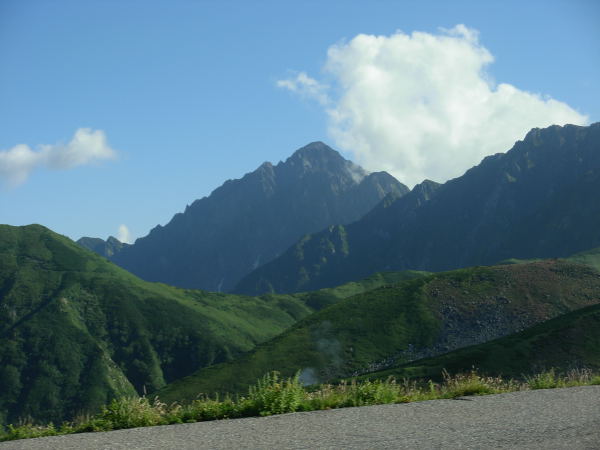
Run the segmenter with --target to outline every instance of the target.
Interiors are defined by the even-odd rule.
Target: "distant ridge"
[[[116,238],[110,235],[106,241],[100,238],[87,237],[83,237],[77,240],[76,243],[100,255],[110,259],[124,248],[131,244],[121,242]]]
[[[240,179],[227,181],[207,197],[195,201],[181,213],[175,215],[167,225],[155,227],[149,234],[111,257],[114,262],[146,280],[162,282],[181,287],[221,291],[228,291],[246,274],[277,256],[305,234],[319,231],[330,225],[349,223],[359,219],[389,193],[399,197],[408,192],[408,188],[384,172],[370,173],[344,158],[337,152],[322,142],[314,142],[297,150],[286,160],[275,165],[266,162]]]

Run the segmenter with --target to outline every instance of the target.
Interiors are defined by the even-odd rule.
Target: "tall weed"
[[[146,397],[128,398],[113,399],[109,405],[104,407],[100,413],[92,419],[93,424],[98,428],[108,430],[159,425],[166,423],[164,417],[167,411],[166,405],[155,398],[152,402]]]
[[[392,377],[385,380],[343,382],[336,385],[322,385],[316,390],[307,391],[299,381],[299,374],[286,379],[277,372],[271,372],[265,375],[250,388],[247,396],[234,398],[227,396],[221,400],[218,396],[211,398],[204,396],[184,405],[175,404],[167,405],[155,398],[152,402],[147,397],[114,399],[95,416],[80,415],[77,422],[56,427],[52,424],[41,426],[25,421],[16,425],[8,425],[4,432],[0,431],[0,441],[48,436],[89,431],[103,431],[127,428],[253,416],[262,416],[300,411],[320,410],[344,407],[406,402],[506,392],[527,389],[541,389],[570,386],[600,384],[600,374],[585,369],[573,370],[561,375],[552,369],[524,379],[524,382],[480,375],[473,369],[468,373],[451,376],[444,370],[442,383],[427,382],[421,383],[405,379],[400,384]]]
[[[244,401],[244,413],[251,413],[263,416],[274,414],[280,414],[298,411],[305,400],[306,393],[299,379],[299,372],[291,378],[283,379],[279,372],[273,371],[263,376],[257,383],[257,384],[249,389],[248,397]]]

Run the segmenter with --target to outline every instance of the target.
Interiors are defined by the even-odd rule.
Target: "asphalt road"
[[[467,397],[455,400],[439,400],[407,404],[377,406],[290,414],[275,416],[134,429],[100,433],[89,433],[0,443],[0,450],[17,449],[234,449],[242,448],[257,449],[464,449],[600,449],[600,386],[530,391],[478,397]]]

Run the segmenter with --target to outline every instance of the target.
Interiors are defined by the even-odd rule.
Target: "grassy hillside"
[[[174,288],[162,284],[145,282],[66,238],[38,225],[24,227],[0,226],[0,423],[15,422],[22,417],[30,417],[38,421],[59,421],[79,413],[94,410],[114,397],[153,391],[204,366],[231,360],[285,330],[298,320],[343,298],[390,282],[419,275],[411,272],[375,275],[368,279],[332,289],[295,295],[267,295],[257,298]]]
[[[517,377],[552,369],[563,371],[584,367],[596,370],[600,369],[600,305],[593,305],[558,317],[534,326],[522,332],[485,343],[461,349],[431,358],[415,361],[391,369],[375,372],[362,378],[384,379],[392,375],[398,379],[407,378],[418,378],[439,379],[444,369],[451,373],[469,371],[473,366],[481,373],[494,376]]]
[[[317,311],[334,304],[340,300],[399,282],[416,278],[430,274],[430,272],[409,270],[397,272],[379,272],[361,280],[349,282],[333,288],[325,288],[320,290],[291,294],[267,294],[261,297],[293,298],[300,300],[307,305]]]
[[[205,368],[160,390],[158,395],[166,401],[191,399],[199,393],[243,391],[256,379],[270,370],[279,370],[285,377],[301,371],[301,379],[307,383],[323,382],[342,376],[357,375],[488,341],[520,331],[559,315],[600,302],[600,274],[591,268],[561,260],[550,260],[522,264],[472,268],[425,276],[383,287],[350,297],[306,318],[275,338],[259,345],[251,352],[234,361]]]
[[[229,360],[277,334],[314,310],[301,301],[290,297],[253,298],[183,290],[142,281],[71,241],[40,226],[16,227],[1,226],[0,232],[0,420],[13,421],[22,415],[44,420],[59,420],[75,413],[93,409],[116,395],[150,392],[203,366]]]

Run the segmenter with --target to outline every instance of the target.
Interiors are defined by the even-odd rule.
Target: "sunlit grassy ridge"
[[[600,271],[600,247],[578,253],[567,258],[567,260],[574,262],[583,264],[591,266]]]
[[[571,262],[582,264],[592,267],[600,271],[600,247],[595,248],[577,253],[564,259]],[[498,264],[520,264],[534,262],[542,260],[539,258],[523,259],[515,258],[511,258],[503,261]]]
[[[204,368],[161,389],[157,395],[166,402],[189,400],[199,392],[244,392],[254,380],[270,370],[279,370],[285,376],[290,376],[300,370],[302,380],[309,383],[317,383],[374,371],[506,336],[563,314],[600,302],[600,275],[593,268],[560,260],[547,260],[525,264],[477,267],[429,275],[385,286],[347,298],[300,321],[278,336],[257,346],[254,350],[233,361]]]
[[[93,416],[57,426],[49,425],[36,425],[29,423],[8,426],[5,432],[0,434],[0,441],[95,431],[106,431],[128,428],[258,416],[349,407],[455,398],[465,396],[495,394],[522,390],[594,385],[600,384],[600,375],[589,370],[570,371],[564,374],[551,370],[519,380],[480,376],[474,371],[451,376],[444,372],[442,383],[431,382],[419,383],[404,380],[400,383],[392,377],[382,380],[342,383],[337,385],[322,385],[308,389],[303,386],[298,375],[283,379],[278,372],[269,373],[257,381],[244,396],[227,396],[223,398],[202,396],[185,405],[173,404],[168,405],[156,399],[126,397],[114,400],[102,408],[101,412]]]

